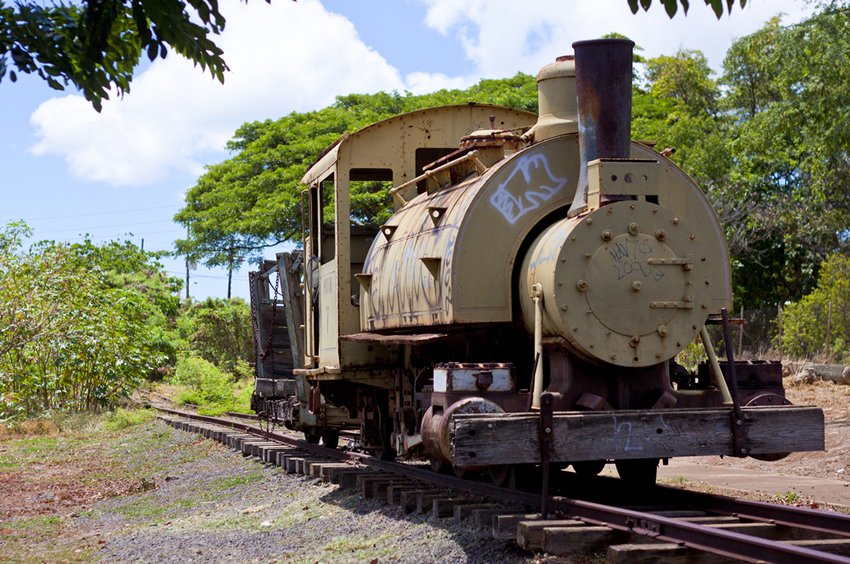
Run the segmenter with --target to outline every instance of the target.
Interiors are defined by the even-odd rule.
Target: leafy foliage
[[[705,0],[705,5],[710,6],[718,19],[724,14],[724,3],[730,15],[734,5],[736,4],[735,0]],[[686,15],[690,5],[689,0],[659,0],[664,7],[667,14],[671,18],[676,14],[680,4]],[[652,0],[627,0],[630,8],[633,14],[637,13],[640,7],[645,11],[649,9],[652,4]],[[745,7],[747,0],[738,0],[741,8]]]
[[[466,90],[444,90],[421,96],[394,93],[354,94],[338,97],[333,105],[318,111],[291,114],[277,120],[247,123],[239,128],[226,147],[235,155],[224,162],[209,167],[194,186],[187,191],[185,207],[175,216],[175,221],[189,228],[189,237],[176,241],[176,252],[208,266],[227,266],[260,256],[263,248],[299,237],[301,227],[300,204],[300,180],[316,156],[343,134],[397,114],[445,104],[492,103],[533,111],[537,108],[536,84],[533,77],[521,73],[507,80],[484,80]],[[371,184],[361,182],[352,192],[351,206],[355,216],[365,223],[378,222],[390,207],[389,197]]]
[[[177,401],[184,403],[189,403],[200,407],[199,412],[207,414],[219,414],[229,411],[245,411],[252,387],[247,384],[247,380],[236,381],[228,374],[215,365],[201,358],[193,356],[181,356],[178,360],[172,383],[185,387],[177,396]]]
[[[88,242],[76,246],[43,241],[27,251],[21,250],[22,239],[30,234],[24,224],[10,224],[0,234],[0,388],[0,420],[52,411],[80,411],[106,407],[124,397],[169,360],[170,348],[164,345],[160,335],[167,329],[168,319],[161,306],[164,297],[141,283],[145,280],[160,280],[164,294],[171,289],[154,258],[127,244],[112,243],[98,248]],[[131,275],[141,264],[153,268],[153,273]],[[135,256],[137,264],[120,262],[119,256]],[[122,275],[126,281],[117,283]]]
[[[13,83],[17,78],[17,72],[37,75],[55,89],[62,90],[70,83],[79,88],[97,111],[101,110],[102,102],[113,88],[120,95],[129,90],[133,72],[143,54],[151,60],[167,57],[169,47],[210,72],[212,76],[223,82],[223,74],[227,67],[221,50],[208,36],[218,34],[224,29],[225,21],[215,0],[191,0],[187,3],[172,0],[84,0],[78,3],[59,2],[46,4],[23,0],[10,7],[0,3],[0,81],[8,74]]]
[[[782,344],[783,350],[792,356],[801,357],[810,357],[827,349],[838,356],[840,361],[847,361],[850,354],[847,349],[850,339],[850,257],[843,255],[833,255],[823,262],[820,272],[817,287],[798,302],[787,306],[783,313]]]
[[[238,299],[225,300],[209,298],[202,302],[187,304],[178,321],[178,330],[185,343],[183,352],[197,356],[238,377],[243,377],[250,374],[249,364],[254,361],[253,337],[250,318],[250,307],[244,300]]]

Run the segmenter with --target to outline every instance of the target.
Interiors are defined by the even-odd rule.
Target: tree
[[[669,17],[672,18],[677,12],[680,4],[686,15],[690,5],[689,0],[659,0],[664,7]],[[718,19],[725,13],[723,7],[725,2],[728,12],[731,14],[732,9],[735,4],[735,0],[705,0],[705,4],[711,7]],[[627,0],[630,8],[633,14],[637,13],[640,7],[646,12],[650,7],[653,0]],[[740,7],[744,8],[748,0],[739,0]]]
[[[175,216],[174,220],[188,228],[188,237],[176,242],[176,252],[207,265],[228,267],[261,254],[265,247],[298,239],[301,230],[300,179],[318,155],[343,134],[397,114],[445,104],[463,104],[471,101],[500,104],[533,111],[537,109],[536,85],[533,77],[520,73],[513,78],[501,80],[483,80],[467,90],[444,90],[421,96],[395,93],[353,94],[338,97],[333,105],[317,111],[290,114],[280,119],[242,124],[226,147],[234,155],[221,163],[211,166],[186,193],[186,205]],[[364,182],[353,184],[351,198],[352,218],[364,224],[379,224],[388,217],[391,209],[391,198],[382,186]]]
[[[722,81],[726,86],[728,94],[724,101],[725,110],[735,119],[734,129],[729,131],[729,153],[734,156],[727,183],[726,198],[752,208],[743,223],[754,236],[736,257],[738,269],[748,278],[742,294],[749,303],[775,304],[800,298],[815,286],[820,262],[831,253],[846,250],[847,240],[843,234],[850,219],[850,201],[846,181],[850,165],[850,131],[843,119],[836,119],[836,109],[847,107],[850,88],[850,71],[840,63],[850,55],[850,24],[845,10],[830,8],[797,25],[781,28],[776,20],[769,21],[763,29],[734,43],[725,60]]]
[[[223,73],[228,69],[221,50],[209,36],[223,32],[225,21],[215,0],[89,0],[68,4],[60,2],[44,5],[31,0],[23,0],[11,7],[0,3],[0,81],[8,74],[12,82],[17,81],[17,73],[35,74],[47,82],[52,89],[63,90],[69,83],[77,87],[99,112],[112,87],[120,95],[129,90],[133,72],[144,53],[151,61],[166,57],[170,48],[210,72],[212,76],[223,82]]]

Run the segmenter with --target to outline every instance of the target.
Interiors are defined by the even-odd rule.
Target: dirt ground
[[[850,386],[836,384],[829,381],[817,381],[811,384],[793,385],[793,377],[785,377],[784,382],[787,398],[795,405],[820,407],[824,412],[826,426],[825,431],[826,451],[794,453],[779,461],[765,462],[749,458],[741,459],[710,457],[692,459],[705,464],[751,468],[777,473],[850,481]]]
[[[395,560],[392,555],[404,551],[398,543],[412,528],[433,541],[420,546],[423,561],[534,561],[506,545],[497,547],[466,531],[460,531],[422,519],[408,523],[385,507],[361,509],[362,502],[319,489],[305,488],[277,470],[260,468],[216,444],[151,421],[124,430],[106,431],[97,418],[61,430],[48,423],[30,425],[17,434],[0,429],[0,560],[13,562],[114,560],[121,561],[159,561],[174,546],[192,543],[193,551],[219,547],[203,554],[217,560],[243,560],[245,547],[265,546],[274,551],[287,541],[287,558],[298,561],[359,560],[380,552],[382,561]],[[817,405],[824,410],[826,421],[826,452],[796,453],[776,462],[766,463],[751,459],[707,458],[700,463],[752,468],[770,472],[847,481],[850,466],[850,387],[824,382],[795,386],[786,378],[787,397],[797,405]],[[316,537],[299,538],[299,545],[285,540],[303,528],[292,526],[288,506],[268,505],[268,494],[277,487],[280,500],[292,496],[299,510],[324,503],[326,513],[309,518]],[[256,507],[263,507],[263,518],[249,519]],[[375,527],[396,531],[391,535],[369,529]],[[379,536],[376,542],[363,540],[366,533]],[[348,531],[343,537],[336,533],[342,528]],[[194,552],[187,559],[203,558]]]

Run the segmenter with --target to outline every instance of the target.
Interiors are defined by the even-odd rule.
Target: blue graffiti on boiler
[[[538,154],[519,158],[513,170],[505,181],[499,185],[490,198],[490,202],[505,218],[512,225],[520,218],[538,208],[553,197],[566,186],[568,179],[555,176],[551,171],[546,156]]]

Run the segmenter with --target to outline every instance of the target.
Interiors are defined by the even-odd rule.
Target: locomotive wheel
[[[487,468],[487,473],[492,483],[496,486],[510,488],[515,488],[516,482],[514,468],[510,465],[495,465]]]
[[[394,461],[396,458],[396,454],[394,450],[390,449],[379,448],[374,450],[374,456],[381,460],[388,461]]]
[[[432,471],[439,473],[449,473],[451,466],[450,464],[442,460],[439,460],[435,458],[430,458],[429,462],[431,467]]]
[[[631,486],[644,487],[651,487],[655,485],[657,474],[659,459],[652,458],[650,459],[641,459],[619,460],[615,461],[616,468],[621,480],[625,483]]]
[[[323,431],[321,435],[322,441],[325,446],[329,448],[337,448],[339,443],[339,429],[332,429],[328,428]]]
[[[605,460],[592,460],[588,461],[583,461],[573,462],[572,465],[574,471],[577,476],[584,478],[588,478],[596,476],[604,469],[606,462]]]

